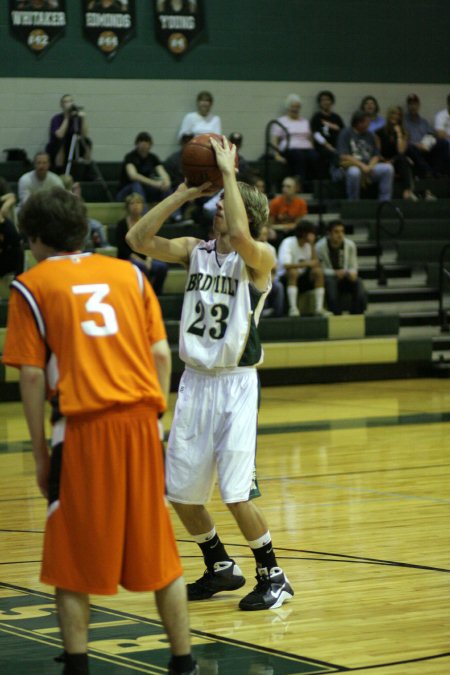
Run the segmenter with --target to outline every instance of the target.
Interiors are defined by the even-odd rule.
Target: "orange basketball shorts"
[[[105,412],[67,418],[62,442],[54,446],[52,454],[49,505],[45,534],[41,579],[44,583],[75,592],[93,594],[115,594],[119,584],[132,592],[160,590],[183,574],[164,494],[164,473],[161,443],[158,436],[156,412],[147,405],[137,404],[132,406],[117,406]]]

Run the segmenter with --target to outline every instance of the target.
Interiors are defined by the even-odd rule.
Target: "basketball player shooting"
[[[216,468],[220,494],[251,549],[256,563],[256,587],[238,603],[241,610],[260,610],[276,608],[295,594],[286,576],[277,563],[267,522],[252,499],[260,495],[255,469],[258,386],[257,366],[264,358],[256,327],[264,301],[271,287],[271,270],[275,264],[273,254],[267,244],[257,241],[262,226],[266,224],[269,212],[267,198],[254,187],[236,180],[235,163],[236,147],[223,138],[210,140],[223,179],[224,193],[219,201],[213,225],[215,240],[204,241],[191,237],[168,239],[158,236],[158,231],[169,216],[187,202],[211,193],[211,182],[192,188],[185,183],[146,214],[128,231],[127,240],[133,250],[167,262],[178,262],[188,269],[181,319],[179,351],[185,367],[180,383],[175,412],[166,455],[166,477],[168,497],[184,525],[202,551],[206,567],[204,574],[194,582],[187,585],[188,600],[204,600],[223,591],[233,591],[245,585],[243,573],[234,560],[230,558],[216,531],[212,517],[205,507],[213,491]]]

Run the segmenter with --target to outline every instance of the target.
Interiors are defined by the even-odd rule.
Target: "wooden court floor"
[[[295,597],[277,610],[248,613],[237,610],[238,599],[253,586],[254,567],[250,553],[224,507],[215,496],[210,506],[215,514],[219,533],[248,579],[244,589],[190,605],[192,640],[202,675],[290,675],[346,672],[370,675],[450,675],[450,479],[450,381],[441,378],[263,389],[258,450],[258,475],[263,497],[258,501],[269,522],[280,565],[285,569],[295,590]],[[61,649],[50,589],[38,582],[45,504],[34,483],[33,463],[19,403],[0,405],[0,671],[2,675],[56,675],[62,668],[51,660]],[[94,596],[90,640],[93,674],[164,673],[169,654],[152,597],[122,591],[115,597]],[[173,515],[186,578],[192,581],[204,571],[201,556]]]

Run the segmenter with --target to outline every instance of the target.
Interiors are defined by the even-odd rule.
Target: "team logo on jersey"
[[[239,280],[228,276],[222,275],[213,276],[209,274],[199,273],[191,273],[186,286],[186,292],[191,291],[205,291],[212,290],[217,293],[221,293],[232,296],[235,296],[238,288]]]
[[[109,59],[113,58],[122,44],[130,39],[134,33],[135,25],[135,0],[84,0],[84,32],[87,39],[91,42]]]
[[[175,57],[180,57],[205,37],[203,0],[154,0],[155,16],[155,28],[158,41]]]
[[[11,32],[35,54],[40,55],[60,37],[65,33],[66,20],[65,0],[10,0],[10,22]]]

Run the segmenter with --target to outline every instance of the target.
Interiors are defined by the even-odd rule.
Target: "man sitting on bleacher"
[[[284,178],[282,185],[282,194],[276,196],[269,202],[270,216],[270,222],[273,224],[293,224],[297,222],[308,213],[308,209],[307,202],[298,194],[301,188],[299,179],[294,176]]]
[[[54,187],[64,187],[61,177],[49,170],[50,164],[50,158],[47,152],[37,152],[34,158],[34,170],[27,172],[20,177],[18,183],[19,207],[21,207],[28,198],[30,196],[42,190],[48,190]]]
[[[381,162],[376,140],[374,134],[368,131],[370,120],[368,113],[360,110],[353,114],[350,127],[342,129],[339,135],[337,145],[340,166],[331,168],[333,180],[345,179],[348,200],[356,200],[360,198],[361,187],[366,187],[372,183],[378,183],[378,201],[387,201],[391,199],[393,186],[394,170],[391,164]]]
[[[327,226],[327,236],[319,240],[315,247],[317,256],[324,271],[326,300],[328,309],[336,315],[341,315],[344,308],[348,308],[351,314],[363,314],[367,306],[367,299],[365,290],[362,282],[358,275],[358,267],[356,246],[354,242],[345,237],[345,225],[339,220],[332,220]]]
[[[324,276],[315,252],[316,229],[313,223],[304,220],[295,226],[293,236],[286,237],[281,243],[278,252],[278,266],[277,277],[287,286],[288,312],[289,316],[300,316],[300,311],[298,307],[298,295],[312,290],[314,297],[314,315],[325,315],[323,306],[324,300]]]
[[[169,194],[171,182],[168,174],[158,156],[151,152],[153,140],[150,134],[146,132],[140,132],[135,138],[135,149],[125,155],[122,165],[119,190],[116,196],[116,201],[124,201],[127,196],[133,193],[140,194],[145,202],[150,203],[158,202]]]

